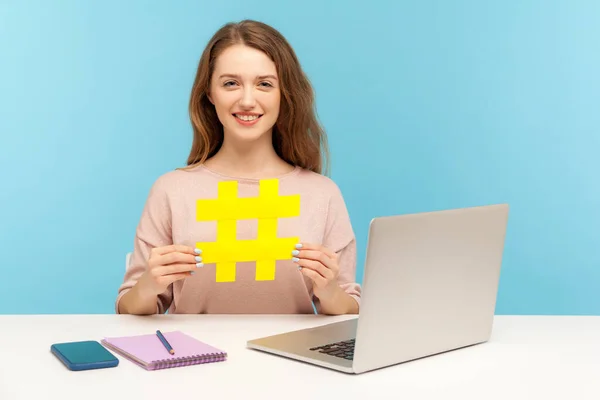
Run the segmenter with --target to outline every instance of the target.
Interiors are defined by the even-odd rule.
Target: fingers
[[[310,269],[314,271],[326,279],[330,280],[334,279],[337,275],[339,268],[337,264],[337,255],[325,247],[320,245],[309,243],[304,243],[300,246],[296,246],[302,250],[295,250],[291,253],[294,257],[292,260],[302,267]]]
[[[314,250],[297,250],[291,254],[295,255],[298,258],[316,261],[320,263],[329,268],[332,268],[333,260],[323,252]]]
[[[177,244],[153,248],[149,260],[149,267],[152,268],[162,267],[174,264],[189,264],[190,269],[196,266],[201,266],[202,258],[200,255],[202,251],[186,245],[177,245]]]
[[[157,280],[160,285],[164,287],[167,287],[174,282],[188,277],[192,274],[189,272],[187,273],[183,273],[171,274],[158,277]]]
[[[152,269],[151,272],[155,277],[177,274],[182,273],[187,273],[187,275],[199,267],[197,264],[192,264],[186,263],[188,264],[174,264],[163,266],[159,266]]]
[[[309,278],[313,281],[315,285],[319,287],[323,287],[327,285],[328,281],[327,279],[326,279],[318,273],[311,269],[306,268],[302,268],[301,273]]]
[[[303,251],[306,250],[321,252],[325,254],[325,255],[333,260],[337,259],[337,254],[329,249],[329,248],[323,246],[319,244],[311,243],[302,243],[298,245],[297,244],[296,248]]]
[[[196,268],[203,266],[202,262],[201,251],[185,245],[170,245],[168,246],[153,248],[148,263],[149,273],[152,277],[152,281],[161,289],[167,287],[174,282],[191,276]]]
[[[296,263],[304,269],[308,269],[313,271],[323,278],[329,280],[333,279],[334,275],[333,271],[325,266],[321,262],[305,259],[297,259]]]
[[[152,248],[151,255],[160,256],[165,255],[171,253],[181,253],[186,254],[195,255],[199,254],[193,247],[184,245],[175,244],[159,247]]]
[[[202,260],[202,257],[194,254],[190,254],[178,252],[173,252],[167,254],[156,257],[153,261],[155,266],[164,266],[174,264],[194,264],[194,265]]]

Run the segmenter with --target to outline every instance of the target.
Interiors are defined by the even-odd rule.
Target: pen
[[[170,354],[174,354],[175,352],[174,350],[163,335],[160,331],[161,330],[157,330],[156,333],[158,337],[162,343],[169,352]]]

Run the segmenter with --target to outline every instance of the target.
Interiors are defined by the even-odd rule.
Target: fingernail
[[[202,257],[198,256],[196,256],[195,259],[197,262],[201,262],[202,261]]]
[[[196,263],[196,267],[198,267],[199,268],[204,266],[204,264],[202,263]]]
[[[190,274],[193,275],[195,274],[195,271],[190,271]]]
[[[195,249],[195,253],[197,254],[201,254],[203,252],[199,249]]]
[[[293,257],[292,260],[294,262],[298,262],[299,260],[299,258],[295,257]]]
[[[298,270],[301,270],[303,268],[300,266],[298,266]]]
[[[292,252],[292,256],[293,255],[295,256],[299,254],[299,251],[297,250],[293,250]]]
[[[298,244],[296,244],[295,247],[299,249],[300,248],[302,248],[302,244],[300,243]]]

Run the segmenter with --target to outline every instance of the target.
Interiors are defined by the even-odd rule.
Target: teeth
[[[245,115],[240,115],[236,114],[235,116],[240,119],[246,121],[252,121],[258,118],[258,115],[251,116]]]

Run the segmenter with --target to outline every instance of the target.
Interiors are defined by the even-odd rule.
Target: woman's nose
[[[255,104],[255,99],[253,91],[253,89],[249,88],[244,90],[243,89],[242,96],[239,101],[240,105],[244,107],[253,107]]]

